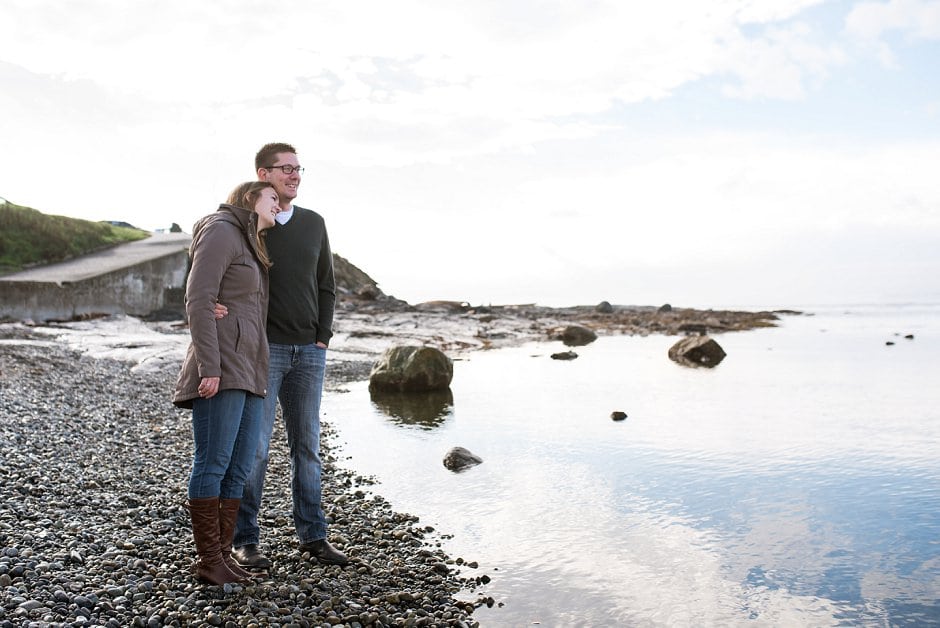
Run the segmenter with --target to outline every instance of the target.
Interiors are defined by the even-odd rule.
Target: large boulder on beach
[[[561,331],[560,338],[566,346],[582,346],[590,343],[597,339],[597,334],[593,331],[585,327],[576,325],[571,325]]]
[[[462,447],[454,447],[444,456],[443,463],[446,468],[452,471],[457,472],[476,465],[482,463],[483,459]]]
[[[707,336],[689,336],[675,343],[668,351],[669,358],[683,366],[712,368],[717,365],[726,357],[726,353],[715,340]]]
[[[370,390],[408,392],[423,392],[447,389],[452,381],[453,373],[453,361],[437,348],[422,346],[397,346],[387,349],[373,367],[370,374]]]

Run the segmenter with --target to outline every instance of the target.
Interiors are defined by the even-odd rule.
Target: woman
[[[268,268],[270,264],[261,232],[273,226],[278,209],[278,196],[270,182],[250,182],[239,185],[217,211],[195,224],[190,251],[191,265],[186,291],[186,309],[192,339],[177,382],[172,403],[193,410],[194,459],[189,484],[187,506],[190,512],[197,557],[192,569],[197,578],[216,584],[244,580],[250,575],[231,560],[229,553],[243,487],[253,462],[268,374],[268,347],[265,331],[268,297]],[[216,321],[213,308],[220,301],[228,307],[228,315]]]

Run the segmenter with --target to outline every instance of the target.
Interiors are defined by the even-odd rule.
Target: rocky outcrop
[[[483,462],[482,458],[474,454],[465,448],[461,447],[454,447],[444,456],[443,463],[446,468],[454,472],[458,472]]]
[[[350,351],[367,353],[375,357],[391,345],[432,345],[452,356],[471,350],[515,346],[528,342],[555,342],[563,329],[571,325],[581,325],[606,337],[619,335],[646,336],[650,335],[673,336],[672,342],[687,335],[679,331],[680,326],[701,321],[703,328],[712,331],[706,321],[719,321],[723,333],[775,326],[780,319],[775,312],[718,311],[674,308],[672,312],[661,313],[653,306],[615,306],[612,315],[595,312],[594,306],[580,306],[553,308],[528,304],[472,306],[455,303],[413,306],[390,296],[383,299],[371,301],[355,298],[338,299],[335,329]],[[370,357],[362,379],[367,379],[375,358]],[[557,345],[541,351],[546,354],[566,349]]]
[[[337,291],[342,295],[349,296],[356,296],[368,300],[374,300],[385,296],[376,283],[369,275],[344,258],[334,253],[333,257],[334,273]]]
[[[370,374],[370,391],[423,392],[448,389],[453,376],[453,362],[442,352],[436,348],[424,346],[395,346],[386,350],[374,365]]]
[[[689,336],[675,343],[668,351],[669,358],[683,366],[712,368],[718,364],[726,357],[726,353],[715,340],[707,336]]]

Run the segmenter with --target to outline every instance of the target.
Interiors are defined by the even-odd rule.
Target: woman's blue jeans
[[[198,398],[193,401],[193,417],[194,457],[188,492],[190,498],[205,498],[218,496],[223,499],[242,499],[244,484],[251,470],[257,445],[264,399],[241,389],[221,390],[209,399]]]
[[[321,504],[320,405],[326,364],[326,350],[312,343],[304,345],[286,345],[270,343],[269,377],[259,438],[253,468],[247,481],[238,515],[233,546],[238,547],[259,542],[260,533],[258,519],[262,498],[262,492],[269,456],[270,441],[276,416],[277,405],[280,401],[291,461],[291,481],[294,525],[301,544],[326,538],[327,524]]]

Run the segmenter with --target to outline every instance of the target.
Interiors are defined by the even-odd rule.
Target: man
[[[291,479],[294,526],[300,541],[300,550],[321,563],[345,565],[349,559],[326,540],[327,525],[321,502],[320,420],[319,415],[327,346],[331,337],[335,300],[335,285],[331,251],[323,218],[317,213],[294,205],[303,170],[293,146],[282,143],[266,144],[256,155],[255,164],[258,179],[272,183],[280,199],[280,211],[276,217],[277,224],[266,232],[266,244],[273,265],[270,269],[270,296],[267,321],[267,333],[270,349],[270,366],[260,437],[252,471],[246,483],[238,517],[231,555],[239,565],[251,569],[268,569],[272,562],[260,552],[258,516],[277,406],[280,401],[291,457]]]

